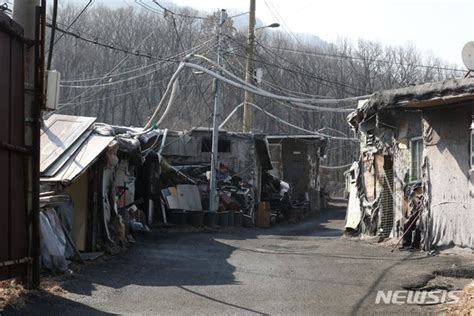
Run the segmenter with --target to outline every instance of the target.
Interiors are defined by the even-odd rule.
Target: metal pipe
[[[232,112],[228,115],[226,119],[225,118],[221,124],[220,123],[219,129],[222,129],[224,125],[228,122],[237,111],[242,107],[243,103],[240,103],[240,104],[236,106]]]
[[[54,44],[55,34],[57,23],[56,24],[57,18],[58,0],[54,0],[53,5],[53,10],[52,23],[51,34],[50,38],[49,49],[47,65],[47,70],[50,70],[51,68],[53,52]]]

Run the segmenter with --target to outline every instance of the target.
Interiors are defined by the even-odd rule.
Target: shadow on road
[[[36,315],[40,316],[47,315],[75,315],[80,316],[85,315],[100,316],[117,315],[110,313],[104,312],[86,305],[74,301],[61,296],[49,294],[50,293],[38,292],[40,293],[27,294],[25,298],[25,307],[20,309],[15,309],[11,307],[7,307],[3,312],[0,309],[0,315]]]
[[[270,235],[279,237],[296,238],[304,236],[331,238],[338,237],[342,234],[341,220],[345,218],[343,210],[329,210],[316,217],[311,218],[299,223],[284,223],[268,229],[251,228],[243,228],[224,230],[217,233],[170,233],[156,232],[140,237],[135,245],[125,253],[116,256],[107,261],[93,264],[86,267],[75,275],[67,278],[61,285],[69,293],[84,296],[95,296],[104,288],[121,289],[128,286],[161,287],[177,287],[189,293],[246,311],[264,315],[264,313],[212,298],[187,287],[193,286],[233,285],[238,283],[235,278],[236,267],[229,263],[229,258],[237,248],[218,241],[225,239],[241,240],[256,238],[262,235]],[[30,298],[26,311],[37,311],[39,315],[46,310],[48,314],[60,314],[67,305],[68,313],[99,315],[101,312],[82,304],[72,301],[67,297],[48,295],[45,299],[41,298],[41,307],[34,309],[40,300],[34,297]],[[5,314],[15,314],[14,310]]]
[[[137,244],[125,253],[114,257],[110,261],[89,267],[80,272],[79,276],[63,284],[64,288],[69,292],[84,295],[91,295],[98,285],[118,289],[129,285],[150,286],[196,286],[232,284],[236,284],[234,275],[235,267],[228,262],[229,257],[237,248],[218,241],[215,239],[251,239],[261,235],[269,234],[277,236],[292,236],[333,237],[342,235],[342,229],[327,227],[328,223],[334,220],[344,219],[344,212],[333,210],[321,213],[318,218],[311,218],[299,223],[287,223],[267,229],[254,228],[250,229],[243,228],[215,233],[155,233],[139,238]]]

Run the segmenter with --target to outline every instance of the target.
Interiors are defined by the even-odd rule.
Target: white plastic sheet
[[[41,238],[40,242],[41,246],[42,261],[45,267],[51,270],[58,270],[62,272],[66,271],[68,267],[65,256],[66,240],[65,236],[58,218],[54,209],[48,209],[40,213],[40,224]]]

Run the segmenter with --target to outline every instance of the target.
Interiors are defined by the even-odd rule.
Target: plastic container
[[[204,225],[211,226],[216,226],[218,222],[218,212],[204,211]]]
[[[223,211],[225,212],[220,212],[218,213],[219,215],[218,225],[224,227],[230,226],[229,225],[229,212],[227,211]]]
[[[234,226],[234,211],[229,211],[228,220],[228,226]]]
[[[242,226],[242,213],[240,212],[234,212],[233,217],[234,217],[234,221],[233,225],[236,227],[238,227]]]
[[[175,209],[171,210],[171,215],[170,222],[177,225],[185,225],[187,222],[187,212],[183,210],[178,209]]]
[[[202,226],[204,222],[204,212],[202,211],[195,210],[191,211],[188,211],[188,223],[193,226]]]

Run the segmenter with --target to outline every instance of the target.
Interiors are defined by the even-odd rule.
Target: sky
[[[378,41],[385,45],[413,45],[424,54],[439,57],[446,61],[463,67],[461,56],[463,45],[469,41],[474,41],[474,0],[256,0],[256,12],[257,20],[262,21],[263,25],[277,22],[281,24],[278,31],[316,35],[326,42],[335,42],[339,37],[355,41],[362,39]],[[245,12],[249,10],[249,0],[157,0],[161,4],[166,6],[171,3],[210,12],[219,9],[226,9],[231,12]],[[95,0],[99,3],[115,6],[129,5],[138,6],[134,0]],[[86,4],[88,0],[69,0],[79,5]],[[150,0],[140,0],[152,6],[157,6]]]

